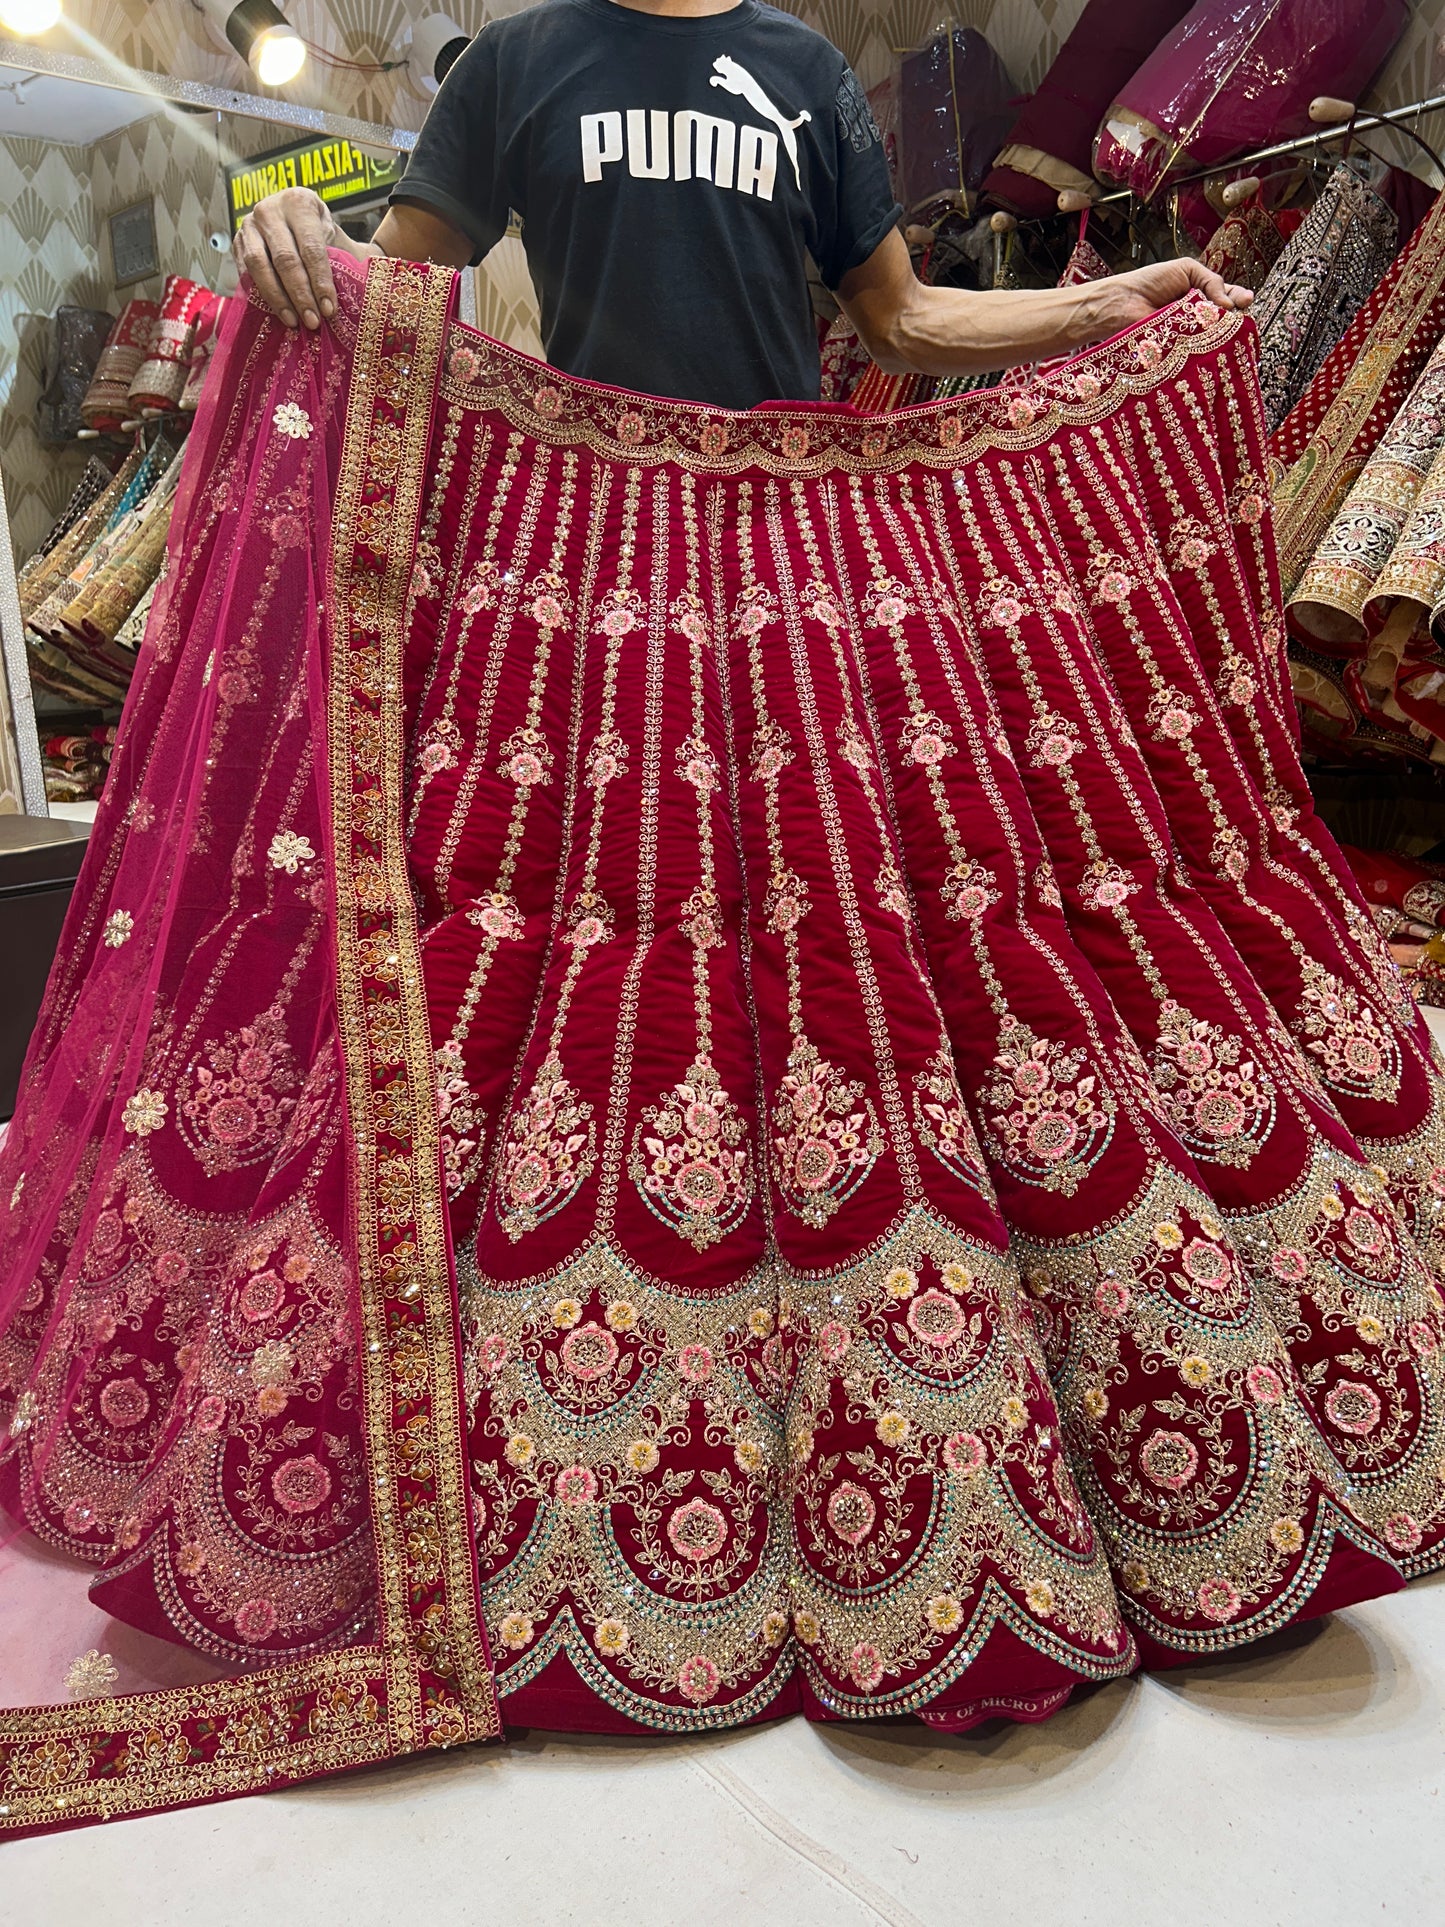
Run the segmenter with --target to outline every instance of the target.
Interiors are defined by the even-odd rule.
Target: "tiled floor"
[[[799,1722],[697,1741],[532,1738],[423,1760],[287,1793],[8,1845],[0,1858],[0,1920],[7,1927],[411,1927],[879,1927],[1354,1927],[1363,1922],[1445,1923],[1445,1574],[1403,1594],[1282,1635],[1238,1659],[1093,1690],[1041,1727],[1000,1727],[948,1740],[911,1725],[816,1729]]]
[[[1445,1918],[1445,1576],[1396,1597],[1281,1636],[1248,1658],[1095,1690],[1044,1725],[941,1740],[911,1725],[862,1730],[787,1725],[700,1741],[521,1740],[504,1749],[474,1749],[290,1792],[7,1846],[0,1861],[0,1917],[17,1927],[179,1927],[399,1927],[483,1923],[509,1927],[1098,1927],[1350,1927],[1377,1920],[1426,1927]]]

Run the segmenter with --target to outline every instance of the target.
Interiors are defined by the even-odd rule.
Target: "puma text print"
[[[812,118],[806,110],[790,119],[773,102],[752,75],[728,55],[715,59],[709,84],[745,101],[772,129],[691,110],[634,109],[597,112],[580,116],[583,181],[601,182],[606,167],[626,160],[629,175],[641,179],[686,181],[694,178],[770,201],[774,195],[780,144],[786,153],[796,187],[802,188],[796,130]]]

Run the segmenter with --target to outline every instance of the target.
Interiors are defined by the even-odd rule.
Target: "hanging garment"
[[[51,322],[45,354],[41,393],[36,402],[36,433],[41,443],[52,447],[72,444],[85,423],[81,407],[116,318],[107,312],[66,304],[59,307]]]
[[[246,1791],[522,1725],[684,1733],[795,1711],[833,1720],[912,1712],[945,1730],[1051,1712],[1079,1682],[1231,1648],[1432,1568],[1445,1538],[1438,1213],[1445,1149],[1432,1048],[1299,774],[1282,659],[1247,328],[1192,299],[1008,396],[990,392],[874,419],[817,407],[732,414],[578,383],[460,325],[449,271],[337,256],[338,326],[301,335],[238,303],[188,450],[167,569],[0,1167],[4,1504],[50,1551],[9,1550],[0,1592],[28,1629],[1,1648],[0,1825],[24,1830]],[[106,1613],[147,1635],[102,1651]]]
[[[1286,593],[1292,593],[1335,514],[1445,332],[1445,196],[1441,197],[1270,442],[1271,456],[1286,469],[1273,490],[1281,576]]]
[[[1394,212],[1350,166],[1342,164],[1334,170],[1257,293],[1253,312],[1260,331],[1260,377],[1268,432],[1273,432],[1289,413],[1366,298],[1377,285],[1396,252],[1398,225]]]
[[[1215,231],[1204,250],[1203,259],[1206,265],[1229,283],[1253,289],[1261,288],[1286,243],[1279,220],[1257,199],[1247,205],[1230,212]]]

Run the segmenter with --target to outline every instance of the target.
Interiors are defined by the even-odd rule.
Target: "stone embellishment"
[[[107,947],[118,948],[125,944],[133,933],[134,919],[128,911],[119,910],[112,913],[107,919],[103,927],[102,940]]]
[[[96,1649],[92,1649],[77,1657],[68,1668],[65,1678],[65,1689],[68,1700],[75,1702],[110,1697],[116,1692],[119,1682],[119,1673],[114,1659]]]
[[[161,1092],[142,1087],[129,1098],[123,1112],[123,1127],[126,1132],[142,1137],[152,1134],[165,1124],[168,1113],[167,1100]]]
[[[309,414],[295,402],[285,402],[277,406],[273,412],[272,423],[277,432],[293,440],[309,439],[313,431],[313,425]]]
[[[301,864],[314,860],[316,852],[308,838],[295,832],[286,831],[279,833],[272,838],[268,851],[268,860],[274,868],[295,876]]]

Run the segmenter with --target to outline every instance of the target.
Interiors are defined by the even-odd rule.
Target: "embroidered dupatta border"
[[[363,1407],[378,1567],[379,1639],[305,1661],[199,1686],[0,1712],[0,1832],[13,1836],[262,1791],[433,1747],[501,1737],[502,1728],[480,1614],[468,1502],[455,1308],[437,1136],[434,1071],[400,806],[404,748],[401,669],[406,604],[421,510],[434,397],[456,283],[452,273],[381,260],[369,271],[346,418],[329,579],[328,741],[336,902],[338,1017],[353,1138]],[[366,1014],[381,1001],[396,1006],[406,1044],[399,1068],[376,1060]],[[362,982],[362,944],[389,934],[395,976]],[[415,1120],[410,1133],[379,1128],[374,1094],[386,1085],[401,1102],[389,1114]],[[357,752],[362,740],[376,746],[364,770]]]

